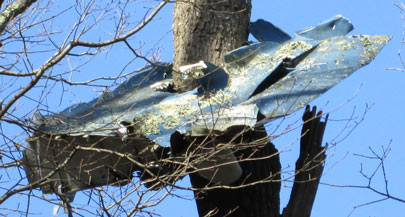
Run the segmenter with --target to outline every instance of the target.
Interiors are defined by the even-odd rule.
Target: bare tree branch
[[[35,2],[38,0],[18,0],[8,5],[7,6],[0,14],[0,33],[2,33],[10,21],[16,17],[21,14]]]

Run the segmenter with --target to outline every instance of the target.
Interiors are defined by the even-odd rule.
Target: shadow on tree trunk
[[[267,142],[267,135],[263,127],[244,133],[241,137],[242,143],[259,144],[236,151],[235,154],[240,161],[240,165],[243,170],[243,174],[241,178],[230,186],[226,186],[222,188],[212,187],[209,181],[201,177],[195,173],[190,175],[191,182],[193,187],[199,190],[194,191],[199,214],[200,217],[206,216],[221,217],[276,217],[281,216],[286,217],[309,217],[311,212],[317,189],[323,169],[323,163],[326,157],[325,153],[326,147],[322,147],[322,140],[326,123],[321,121],[322,112],[316,113],[316,106],[311,111],[308,105],[303,116],[304,124],[302,130],[301,145],[300,156],[296,163],[296,174],[290,199],[287,206],[280,215],[280,196],[281,178],[280,174],[281,168],[278,152],[272,143]]]

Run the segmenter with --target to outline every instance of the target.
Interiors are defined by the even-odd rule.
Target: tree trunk
[[[196,173],[190,175],[192,186],[196,189],[194,192],[198,209],[199,216],[232,217],[280,217],[279,195],[280,187],[280,163],[278,153],[273,144],[268,141],[264,127],[259,127],[243,134],[240,139],[241,143],[257,144],[247,148],[242,148],[234,152],[242,167],[243,173],[241,178],[230,186],[219,188],[200,176]],[[251,0],[187,0],[175,2],[173,27],[174,43],[174,80],[177,91],[187,90],[187,83],[183,83],[179,76],[179,66],[196,63],[201,60],[210,62],[218,66],[223,67],[224,56],[227,52],[239,47],[243,42],[247,41],[250,16]],[[326,122],[321,122],[319,117],[315,115],[315,111],[311,111],[307,108],[304,117],[305,124],[303,128],[304,135],[301,140],[301,153],[296,165],[296,175],[291,198],[288,205],[283,212],[283,217],[309,217],[323,168],[322,163],[326,156],[321,145]]]
[[[202,190],[194,192],[200,217],[206,216],[219,217],[278,217],[280,208],[279,194],[281,185],[280,169],[281,169],[278,152],[274,145],[269,143],[265,129],[262,127],[242,134],[240,141],[235,145],[242,144],[247,144],[248,148],[241,148],[234,152],[243,171],[242,178],[231,184],[231,188],[221,188],[206,190],[213,186],[209,181],[201,177],[197,174],[190,174],[191,183],[193,187]]]
[[[223,63],[223,58],[226,53],[241,46],[243,42],[247,41],[249,32],[248,29],[250,18],[251,4],[251,0],[184,0],[176,1],[174,7],[173,33],[174,43],[174,74],[173,74],[175,85],[178,89],[183,89],[184,84],[180,81],[178,72],[180,66],[195,63],[201,60],[208,61],[216,65],[221,67]]]
[[[208,61],[218,66],[223,66],[224,56],[227,52],[237,48],[248,39],[248,29],[250,18],[251,0],[192,0],[190,1],[179,1],[174,4],[174,12],[173,30],[174,38],[174,72],[178,71],[180,66],[195,63],[201,60]],[[201,189],[201,191],[194,191],[200,216],[208,215],[221,217],[226,216],[266,216],[270,217],[279,215],[279,205],[280,177],[279,173],[280,167],[277,151],[273,145],[267,141],[267,135],[263,127],[259,130],[247,133],[244,137],[251,142],[265,139],[260,148],[255,146],[251,148],[240,150],[234,153],[238,159],[251,159],[240,163],[243,170],[242,178],[231,185],[235,187],[271,178],[266,183],[233,189],[221,189],[205,190],[210,182],[196,174],[190,174],[193,187]],[[174,73],[175,86],[181,90],[186,88],[179,78],[179,73]],[[255,159],[264,156],[264,160]]]

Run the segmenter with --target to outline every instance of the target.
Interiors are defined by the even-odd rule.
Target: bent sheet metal
[[[54,180],[41,187],[45,193],[56,192],[60,194],[110,184],[122,185],[125,179],[131,179],[133,171],[146,169],[141,165],[154,165],[162,158],[170,157],[170,151],[161,152],[174,146],[169,141],[174,132],[187,136],[205,136],[212,132],[220,134],[235,126],[255,127],[259,117],[269,120],[290,114],[299,109],[328,90],[358,69],[370,63],[390,39],[390,36],[370,36],[364,35],[346,36],[353,28],[352,24],[343,16],[336,16],[313,27],[297,32],[294,38],[263,19],[250,24],[250,31],[260,41],[232,51],[225,56],[225,67],[221,68],[207,62],[198,65],[203,75],[194,79],[199,86],[190,91],[181,93],[174,91],[171,77],[172,65],[165,63],[157,63],[147,67],[112,91],[88,103],[76,104],[57,114],[46,116],[36,115],[33,122],[38,131],[29,138],[24,158],[26,171],[30,182],[38,181],[48,175]],[[238,178],[240,168],[236,166],[233,175],[226,176],[229,180],[217,180],[221,183],[230,183]],[[193,71],[193,65],[186,69]]]

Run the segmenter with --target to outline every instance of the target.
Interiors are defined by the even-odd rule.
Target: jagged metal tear
[[[292,38],[270,23],[260,20],[250,25],[250,31],[260,42],[245,46],[230,52],[225,57],[225,65],[223,69],[215,66],[204,69],[205,76],[196,80],[198,87],[190,91],[179,93],[172,91],[171,64],[159,63],[145,68],[111,92],[105,94],[90,102],[74,105],[59,113],[43,117],[37,114],[33,121],[39,131],[31,137],[25,153],[26,165],[41,165],[41,159],[28,157],[41,153],[32,150],[46,149],[45,145],[55,136],[74,137],[104,137],[118,146],[133,146],[133,149],[146,149],[137,156],[146,163],[155,160],[150,155],[160,147],[170,147],[170,136],[177,131],[187,136],[199,136],[206,135],[213,131],[220,134],[233,126],[244,126],[253,127],[257,124],[258,116],[264,116],[269,119],[287,115],[299,109],[334,86],[359,68],[368,65],[391,38],[387,36],[344,36],[354,28],[347,19],[341,16],[336,16],[318,25],[296,33],[296,37]],[[102,185],[98,183],[90,183],[89,176],[80,181],[72,181],[77,187],[72,189],[82,189]],[[135,143],[125,143],[115,142],[128,136],[127,127],[128,123],[133,130],[132,135],[138,135]],[[129,176],[127,162],[122,160],[119,170],[125,176]],[[89,145],[78,138],[76,145]],[[29,168],[30,173],[38,172],[38,168]],[[102,175],[92,173],[93,180],[98,178]],[[37,180],[41,176],[32,176],[30,181]],[[104,184],[111,182],[107,177]]]

